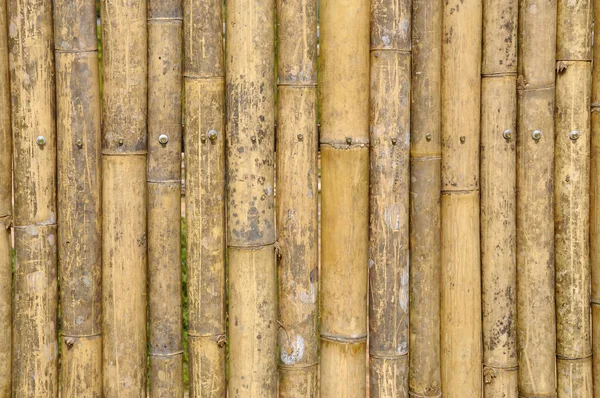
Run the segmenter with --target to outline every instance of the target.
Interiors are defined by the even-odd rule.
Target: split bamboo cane
[[[556,392],[556,339],[554,289],[554,221],[553,198],[554,148],[554,124],[553,119],[555,86],[554,79],[556,33],[556,0],[523,0],[519,4],[518,40],[518,76],[517,80],[518,100],[517,128],[519,136],[517,142],[517,333],[519,396],[524,397],[555,396]]]
[[[54,397],[58,396],[57,280],[56,138],[52,9],[52,2],[47,0],[11,1],[7,2],[8,14],[14,172],[14,214],[15,248],[12,345],[12,395],[20,397]]]
[[[61,287],[61,370],[60,389],[63,396],[102,397],[102,354],[101,321],[102,317],[101,254],[101,148],[99,69],[98,61],[96,11],[95,0],[56,0],[54,4],[57,116],[57,134],[58,214],[59,228],[58,241]]]
[[[411,175],[410,226],[410,320],[409,324],[410,338],[410,353],[409,392],[412,397],[441,397],[440,348],[440,248],[441,126],[441,101],[440,94],[441,80],[442,0],[412,0],[412,75],[410,171]]]
[[[370,12],[369,1],[323,0],[320,4],[321,39],[320,66],[322,197],[322,258],[321,301],[321,397],[364,397],[366,393],[367,284],[369,208],[369,23]]]
[[[482,0],[454,0],[444,3],[443,11],[442,78],[441,94],[442,108],[442,131],[441,260],[441,364],[442,386],[444,397],[474,397],[480,395],[482,390],[481,293],[479,200],[480,88],[482,25]]]
[[[557,378],[558,397],[591,397],[593,393],[590,290],[591,276],[589,257],[589,197],[590,115],[592,40],[592,0],[585,0],[574,3],[566,0],[558,0],[557,23],[555,118],[555,162],[554,175],[556,275],[555,283],[557,327]]]
[[[277,166],[277,222],[279,253],[278,271],[279,275],[279,322],[281,326],[278,333],[279,351],[279,396],[283,398],[317,397],[318,353],[319,342],[318,333],[318,168],[317,160],[318,144],[317,119],[317,66],[316,1],[277,0],[278,65],[278,91]]]
[[[370,397],[408,397],[408,379],[409,263],[409,189],[411,45],[411,0],[396,2],[386,0],[371,1],[371,37],[370,144],[370,203],[369,342]]]
[[[149,397],[183,397],[183,344],[181,286],[181,174],[182,66],[182,0],[149,0],[148,5],[148,164],[147,172],[148,206],[148,297],[150,372]]]
[[[483,37],[481,127],[481,238],[484,392],[485,398],[508,397],[518,398],[516,315],[516,178],[516,142],[517,94],[516,90],[518,1],[514,0],[497,1],[485,0],[483,6]]]
[[[225,200],[225,89],[223,55],[223,9],[221,0],[186,0],[184,4],[185,134],[187,257],[187,271],[189,322],[188,330],[190,397],[224,397],[226,392],[225,334],[226,330],[225,311]]]
[[[277,393],[277,276],[275,252],[274,164],[274,0],[230,0],[227,5],[226,23],[227,149],[228,182],[227,229],[229,268],[229,378],[228,391],[230,397],[274,397]]]
[[[125,0],[102,0],[101,5],[103,52],[103,74],[102,113],[103,131],[102,154],[102,176],[103,180],[102,199],[103,218],[102,237],[103,287],[102,291],[103,379],[104,397],[146,397],[146,322],[147,244],[146,227],[147,201],[146,197],[147,99],[147,1],[132,2]]]
[[[0,397],[7,398],[11,396],[11,331],[12,313],[11,309],[12,283],[12,252],[11,237],[12,215],[12,150],[9,73],[8,42],[7,9],[5,0],[0,0],[0,109],[4,110],[0,115],[0,139],[4,143],[0,148],[0,293]]]

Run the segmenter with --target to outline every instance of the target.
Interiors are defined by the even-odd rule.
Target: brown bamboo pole
[[[11,331],[12,313],[11,309],[12,283],[12,247],[11,236],[12,214],[12,149],[10,97],[8,37],[7,12],[6,1],[0,0],[0,109],[5,109],[0,115],[0,138],[4,144],[0,149],[0,293],[0,333],[0,398],[11,397]]]
[[[555,234],[557,341],[557,373],[558,397],[591,397],[593,393],[592,368],[591,321],[590,291],[591,273],[589,258],[589,197],[590,115],[592,40],[592,1],[573,2],[558,0],[557,23],[555,118],[555,187],[554,191],[555,209]]]
[[[225,333],[226,329],[225,312],[225,162],[225,92],[222,31],[223,33],[222,0],[185,0],[184,4],[185,142],[187,254],[187,270],[189,325],[188,332],[190,397],[223,397],[226,393]]]
[[[41,0],[21,1],[9,0],[7,4],[8,13],[12,119],[14,182],[14,216],[15,245],[12,352],[12,395],[22,397],[56,397],[58,392],[57,289],[56,165],[56,141],[53,42],[52,25],[52,2]]]
[[[227,237],[229,268],[229,375],[228,392],[230,397],[266,397],[277,396],[277,274],[275,254],[274,162],[274,1],[232,0],[227,3],[226,24],[227,150],[228,201],[227,210]]]
[[[369,1],[325,0],[320,3],[320,51],[321,151],[322,185],[321,352],[321,366],[320,377],[322,397],[362,397],[366,395],[367,278],[368,251],[369,151]]]
[[[411,95],[410,200],[410,288],[409,329],[410,337],[409,392],[412,397],[441,397],[440,347],[440,236],[441,138],[441,92],[442,1],[412,0],[412,66]]]
[[[57,0],[54,5],[55,58],[56,62],[58,208],[59,235],[58,243],[61,285],[61,369],[60,388],[62,396],[102,396],[101,272],[101,158],[100,95],[95,1],[83,0],[74,1]]]
[[[462,0],[443,3],[442,77],[441,95],[442,107],[442,144],[441,245],[441,366],[442,386],[444,397],[479,396],[482,389],[482,343],[480,246],[479,203],[479,156],[481,47],[482,37],[482,0]]]
[[[148,6],[148,164],[147,172],[148,206],[148,301],[150,372],[149,395],[153,397],[183,397],[183,343],[181,286],[181,182],[182,58],[182,30],[183,20],[181,0],[164,1],[150,0]]]
[[[103,54],[102,61],[103,80],[102,107],[103,138],[102,145],[102,197],[103,219],[102,235],[103,287],[102,293],[103,377],[104,397],[146,397],[146,331],[147,237],[146,160],[147,138],[147,5],[145,0],[133,3],[126,0],[102,0],[101,5]]]
[[[485,0],[483,6],[483,33],[481,135],[480,177],[481,181],[481,241],[484,391],[484,397],[518,397],[517,362],[516,307],[516,144],[517,93],[516,89],[518,0],[497,1]]]
[[[556,388],[555,343],[556,339],[554,289],[554,220],[553,197],[554,149],[554,127],[553,118],[555,89],[554,84],[556,13],[556,1],[526,0],[519,3],[518,42],[518,105],[517,128],[519,136],[517,144],[517,336],[519,393],[521,397],[555,396]]]
[[[409,251],[409,195],[410,115],[411,41],[411,0],[396,2],[387,0],[371,1],[371,51],[370,130],[370,212],[369,319],[369,345],[370,397],[408,397],[408,371]]]
[[[277,174],[277,223],[279,254],[278,272],[279,302],[279,322],[281,326],[278,333],[279,351],[279,397],[307,397],[316,398],[318,394],[318,286],[318,166],[317,162],[318,144],[317,119],[317,66],[316,1],[299,1],[277,0],[278,83]]]

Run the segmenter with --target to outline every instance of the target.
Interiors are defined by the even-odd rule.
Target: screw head
[[[466,141],[466,137],[465,136],[461,136],[460,139],[460,141],[463,145]]]
[[[569,134],[570,139],[575,141],[576,140],[580,137],[580,132],[576,130],[572,131],[571,130],[570,136]]]
[[[537,141],[539,141],[542,137],[542,132],[539,130],[534,130],[532,134],[532,138]]]
[[[80,138],[79,140],[77,140],[76,144],[79,149],[81,149],[83,146],[83,142]]]
[[[121,146],[124,144],[124,140],[123,138],[119,138],[118,141],[118,145]]]
[[[211,141],[215,141],[216,140],[218,136],[217,131],[213,129],[208,132],[208,137]]]
[[[512,131],[509,129],[508,129],[504,131],[503,134],[504,139],[509,140],[512,138]]]
[[[395,146],[397,143],[397,137],[396,139],[395,137],[391,139],[392,146],[393,145]]]
[[[346,143],[349,145],[353,144],[352,143],[352,139],[351,137],[347,137],[346,139]]]
[[[168,143],[169,139],[168,135],[164,134],[160,134],[158,138],[158,142],[163,145]]]
[[[39,136],[36,138],[36,142],[38,146],[42,147],[46,145],[47,141],[45,137],[43,136]]]
[[[303,139],[303,135],[302,134],[298,134],[297,137],[299,141],[302,141]]]
[[[432,139],[432,135],[428,133],[427,135],[426,133],[426,139],[429,143]]]

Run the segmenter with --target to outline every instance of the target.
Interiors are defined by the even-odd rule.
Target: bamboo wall
[[[600,397],[600,28],[600,0],[0,0],[0,398],[75,397],[423,398],[430,397],[541,398]]]

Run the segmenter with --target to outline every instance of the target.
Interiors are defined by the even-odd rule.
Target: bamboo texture
[[[99,69],[97,43],[96,8],[94,1],[84,0],[73,1],[57,0],[54,4],[54,20],[57,114],[58,231],[58,250],[60,270],[61,327],[61,367],[60,390],[64,396],[102,397],[102,350],[101,327],[102,304],[101,259],[101,149]]]
[[[277,197],[277,222],[279,257],[278,261],[279,313],[279,396],[293,398],[318,397],[318,307],[319,303],[318,286],[318,181],[317,80],[317,68],[316,1],[277,0],[277,41],[278,45],[277,72],[278,77],[276,175]]]
[[[148,207],[148,296],[150,375],[149,397],[184,397],[183,375],[183,343],[181,287],[182,280],[181,265],[181,167],[182,73],[183,49],[182,36],[183,14],[181,0],[165,1],[149,0],[148,5],[148,163],[147,171]]]
[[[102,62],[103,73],[102,112],[103,133],[102,148],[102,207],[103,211],[102,234],[102,308],[103,362],[103,392],[106,397],[146,397],[147,295],[147,191],[146,187],[147,121],[147,56],[147,1],[132,3],[125,0],[102,0],[101,5],[103,51]]]
[[[483,357],[484,396],[489,398],[498,397],[518,397],[516,314],[516,185],[517,95],[516,90],[518,1],[512,0],[499,2],[487,0],[483,2],[483,38],[482,79],[480,176],[481,180],[481,237]]]
[[[554,123],[553,119],[555,86],[554,81],[556,30],[556,1],[527,0],[519,2],[517,87],[518,93],[517,129],[520,135],[517,141],[517,333],[519,396],[523,397],[556,396],[556,334],[554,288],[554,210],[553,206],[554,140]]]
[[[370,397],[408,397],[409,297],[409,203],[410,113],[411,41],[411,1],[402,1],[394,7],[392,1],[377,0],[371,2],[371,41],[370,140],[370,191],[369,340]]]
[[[591,283],[592,337],[593,366],[594,398],[600,398],[600,194],[600,72],[600,29],[594,29],[593,46],[593,60],[591,102],[591,116],[590,175],[590,200],[589,204],[590,230],[590,249]],[[600,1],[595,0],[593,4],[593,20],[594,26],[600,26]]]

